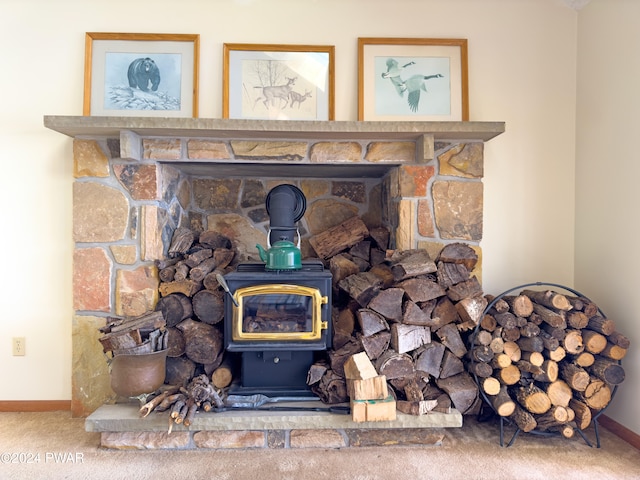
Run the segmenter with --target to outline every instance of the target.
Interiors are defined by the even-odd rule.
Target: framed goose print
[[[393,121],[467,121],[469,117],[468,98],[467,39],[398,38],[358,38],[358,120]]]

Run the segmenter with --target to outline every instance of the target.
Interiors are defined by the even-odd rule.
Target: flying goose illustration
[[[415,113],[418,109],[421,92],[420,90],[427,91],[425,81],[431,79],[444,77],[440,74],[436,74],[434,75],[413,75],[403,82],[404,89],[408,92],[407,98],[410,109]]]
[[[382,78],[390,80],[396,89],[397,93],[402,96],[406,88],[403,80],[399,77],[404,68],[416,64],[412,61],[407,63],[401,66],[394,58],[389,58],[386,62],[387,67],[387,71],[381,74]]]

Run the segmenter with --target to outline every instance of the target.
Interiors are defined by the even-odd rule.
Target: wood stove
[[[223,276],[230,290],[225,299],[225,347],[228,352],[237,352],[241,357],[241,374],[239,384],[234,384],[231,389],[235,393],[252,394],[259,393],[270,396],[313,396],[306,382],[308,370],[314,361],[317,353],[331,347],[332,330],[331,325],[331,274],[320,261],[308,260],[302,262],[301,268],[293,270],[268,270],[263,262],[249,262],[239,264],[236,270]]]

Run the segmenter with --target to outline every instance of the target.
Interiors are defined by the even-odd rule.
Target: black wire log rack
[[[470,359],[472,374],[482,397],[485,405],[491,409],[492,415],[486,415],[481,412],[478,416],[486,418],[495,416],[499,416],[500,424],[500,446],[504,447],[505,435],[505,427],[508,425],[515,427],[515,431],[506,446],[509,447],[513,445],[519,434],[524,431],[508,416],[503,416],[499,415],[491,400],[482,387],[481,380],[475,371],[474,364],[479,362],[470,355]],[[555,288],[568,292],[585,301],[597,305],[584,295],[578,291],[563,285],[554,283],[538,282],[533,282],[520,285],[509,289],[492,299],[485,309],[482,318],[490,312],[496,304],[506,296],[512,293],[533,287],[543,288],[547,290]],[[592,418],[590,424],[594,426],[595,442],[597,448],[601,448],[598,419],[610,405],[619,386],[617,385],[610,385],[611,391],[611,398],[608,404],[603,408],[592,414]],[[537,427],[525,433],[548,437],[552,436],[557,437],[562,435],[558,432],[541,429]],[[469,340],[471,350],[476,346],[476,340],[479,332],[482,327],[481,322],[479,322]],[[593,444],[587,436],[584,431],[576,426],[575,430],[589,447],[593,447]],[[598,314],[605,319],[607,318],[603,311],[598,306]],[[621,360],[617,360],[617,364],[621,365]]]

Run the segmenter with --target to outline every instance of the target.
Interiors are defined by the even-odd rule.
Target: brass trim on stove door
[[[312,341],[321,339],[322,331],[328,329],[328,322],[322,321],[321,312],[321,306],[328,303],[328,297],[322,295],[318,289],[299,285],[279,284],[267,284],[246,287],[237,289],[233,296],[237,302],[238,306],[233,306],[233,314],[232,337],[233,341],[280,341],[295,340]],[[308,332],[266,332],[257,333],[243,332],[242,328],[243,320],[241,316],[244,306],[244,297],[266,294],[288,294],[312,297],[312,330]]]

